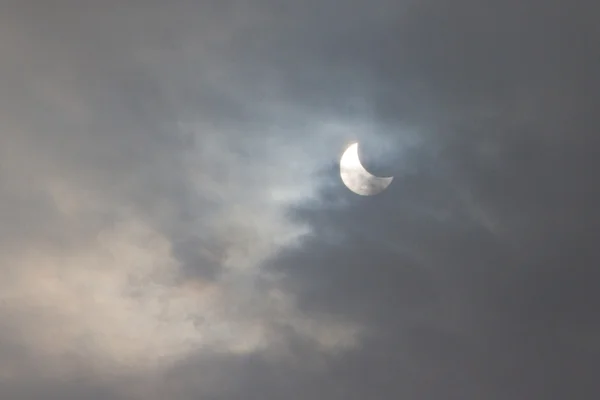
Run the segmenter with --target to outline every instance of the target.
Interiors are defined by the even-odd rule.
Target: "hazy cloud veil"
[[[600,348],[597,191],[599,62],[596,56],[598,6],[591,2],[491,1],[385,1],[340,3],[332,1],[56,1],[24,0],[0,5],[0,397],[4,399],[396,399],[596,398],[600,391],[595,374]],[[352,194],[340,182],[336,161],[347,144],[358,139],[366,168],[381,176],[395,175],[394,183],[381,195],[366,198]]]

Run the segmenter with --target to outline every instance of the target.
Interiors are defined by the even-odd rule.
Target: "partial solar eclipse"
[[[340,160],[340,175],[343,182],[352,192],[364,196],[369,196],[378,194],[385,190],[392,182],[393,177],[378,177],[368,172],[361,164],[358,153],[358,143],[353,143],[344,152]]]

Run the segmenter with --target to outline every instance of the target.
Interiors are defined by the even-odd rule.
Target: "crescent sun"
[[[343,182],[351,191],[357,194],[365,196],[375,195],[381,193],[391,184],[393,177],[378,177],[368,172],[361,164],[358,153],[358,143],[354,142],[348,147],[343,154],[340,160],[340,175]]]

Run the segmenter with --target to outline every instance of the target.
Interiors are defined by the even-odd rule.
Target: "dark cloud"
[[[0,152],[0,398],[123,399],[420,398],[425,399],[596,398],[600,390],[594,375],[599,354],[597,225],[598,104],[597,7],[592,1],[399,2],[265,1],[244,2],[57,3],[52,7],[33,0],[5,5],[1,14]],[[355,196],[339,181],[337,159],[347,142],[360,140],[361,158],[368,169],[382,176],[396,176],[390,188],[375,198]]]

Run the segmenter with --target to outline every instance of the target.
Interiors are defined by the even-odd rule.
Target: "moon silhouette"
[[[378,194],[385,190],[392,182],[393,177],[378,177],[368,172],[361,164],[358,153],[358,144],[357,142],[350,145],[343,154],[340,160],[340,175],[343,182],[352,192],[364,196],[369,196]]]

